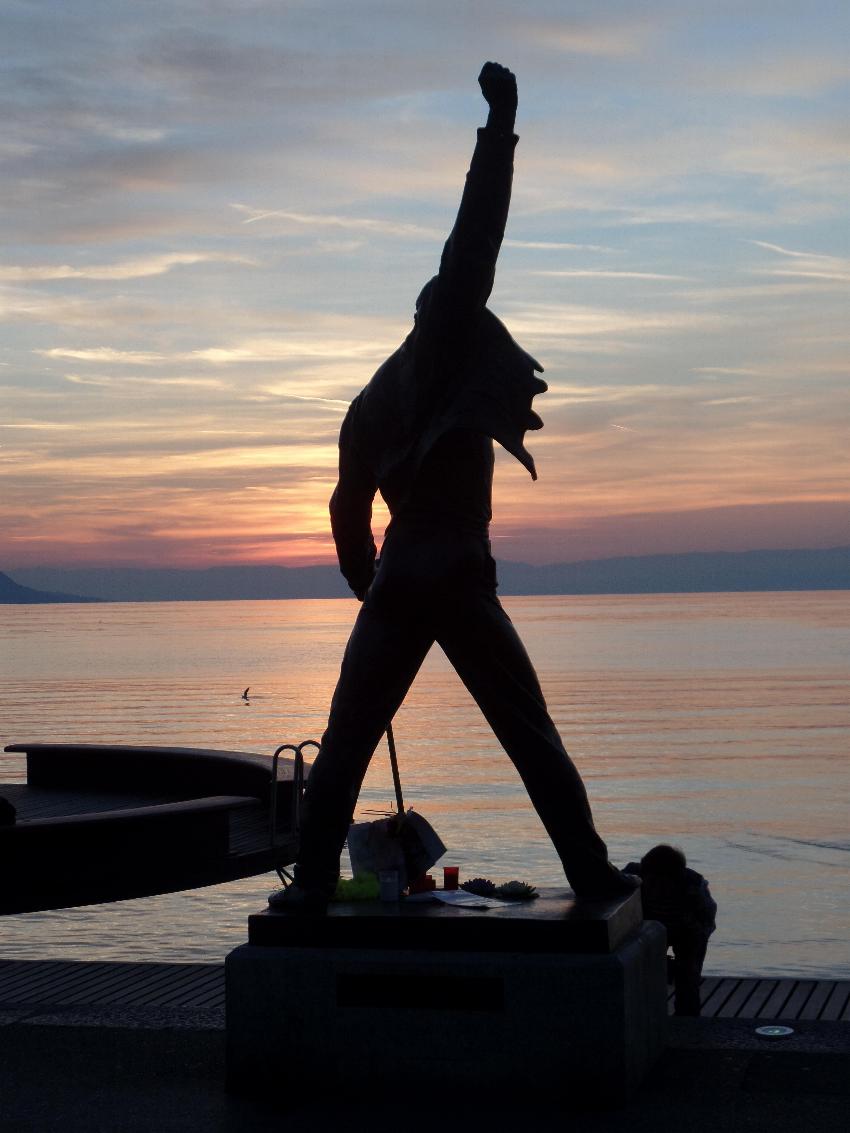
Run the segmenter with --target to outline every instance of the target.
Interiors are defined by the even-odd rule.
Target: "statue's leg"
[[[546,706],[537,675],[516,630],[492,589],[470,589],[447,609],[440,621],[437,639],[514,764],[562,862],[567,877],[576,892],[587,897],[613,896],[630,888],[609,862],[606,845],[595,829],[585,788],[577,769],[568,756]]]
[[[331,893],[339,875],[339,860],[365,773],[377,744],[403,700],[433,641],[420,619],[400,616],[398,609],[386,610],[369,595],[361,608],[343,657],[340,675],[332,701],[328,725],[321,742],[321,750],[311,767],[303,804],[300,844],[294,879],[301,889]]]

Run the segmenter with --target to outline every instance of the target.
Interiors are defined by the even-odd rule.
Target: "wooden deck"
[[[701,988],[702,1017],[712,1018],[766,1020],[773,1021],[850,1021],[850,980],[811,980],[742,978],[713,976],[704,978]]]
[[[224,1009],[224,968],[223,964],[56,961],[0,961],[0,1011],[25,1010],[35,1013],[76,1007],[147,1008]]]
[[[220,964],[139,963],[66,961],[6,961],[0,961],[0,1011],[25,1011],[32,1014],[72,1008],[135,1008],[204,1009],[224,1012],[224,966]],[[702,987],[702,1017],[762,1021],[850,1021],[850,980],[767,979],[711,976],[704,979]],[[672,1014],[672,989],[669,1009]]]
[[[276,760],[260,753],[189,748],[91,744],[27,743],[7,745],[5,752],[26,758],[26,783],[0,783],[0,794],[16,808],[16,822],[0,826],[0,856],[4,869],[4,883],[0,888],[0,915],[107,902],[195,888],[256,875],[293,862],[297,851],[294,811],[302,782],[300,750],[317,745],[307,740],[299,747],[288,745],[296,757]]]
[[[123,809],[183,802],[187,799],[185,792],[105,791],[97,792],[89,790],[69,791],[5,783],[0,788],[0,793],[16,807],[18,822],[78,815],[105,814]],[[229,853],[236,855],[260,854],[269,847],[268,803],[258,800],[253,806],[247,798],[240,807],[234,807],[229,815]],[[282,812],[278,821],[278,837],[287,830],[289,818],[288,812]]]
[[[219,796],[186,799],[173,794],[84,790],[72,791],[3,783],[1,793],[17,807],[18,824],[0,829],[0,858],[4,858],[5,876],[0,891],[0,915],[121,900],[221,883],[263,873],[294,860],[297,845],[291,833],[289,808],[280,808],[272,844],[268,802],[251,797]]]
[[[151,806],[181,801],[186,798],[185,793],[147,792],[139,789],[119,791],[105,791],[54,789],[30,786],[26,784],[2,783],[0,791],[16,808],[18,822],[75,815],[105,813],[110,811],[141,806]]]
[[[105,792],[54,790],[18,784],[2,784],[2,794],[16,807],[18,822],[77,815],[104,814],[124,809],[183,802],[186,798],[185,794],[126,792]],[[245,799],[240,806],[232,808],[228,815],[228,852],[235,855],[263,854],[269,847],[268,805],[264,802]],[[278,826],[278,835],[285,831],[289,815],[282,813]]]

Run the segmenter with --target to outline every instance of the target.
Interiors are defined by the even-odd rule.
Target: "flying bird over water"
[[[248,694],[250,686],[246,687],[242,694],[242,699],[247,701],[249,698]]]

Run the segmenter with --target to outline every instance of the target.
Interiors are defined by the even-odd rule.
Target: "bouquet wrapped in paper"
[[[408,809],[401,815],[393,815],[370,822],[355,823],[350,826],[347,840],[354,876],[368,872],[378,875],[381,871],[398,870],[400,888],[405,888],[429,869],[445,853],[446,848],[429,822],[415,811]]]

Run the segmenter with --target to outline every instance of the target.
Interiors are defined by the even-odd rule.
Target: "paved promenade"
[[[600,1133],[846,1133],[850,1099],[850,1024],[841,1021],[797,1020],[793,1037],[771,1042],[754,1036],[759,1020],[717,1018],[670,1021],[669,1045],[659,1065],[625,1108],[609,1112],[579,1112],[553,1083],[495,1081],[490,1095],[447,1100],[427,1071],[398,1099],[374,1096],[365,1089],[361,1096],[303,1098],[286,1076],[287,1050],[281,1050],[281,1089],[279,1098],[253,1101],[228,1096],[224,1089],[224,1033],[222,1009],[211,1000],[206,1005],[176,1004],[164,993],[158,1003],[8,1004],[0,1012],[0,1131],[154,1133],[171,1130],[208,1133],[282,1130],[303,1133],[331,1130],[360,1133],[391,1124],[408,1133],[524,1128]],[[554,1087],[556,1100],[544,1102],[538,1097],[538,1086]]]

